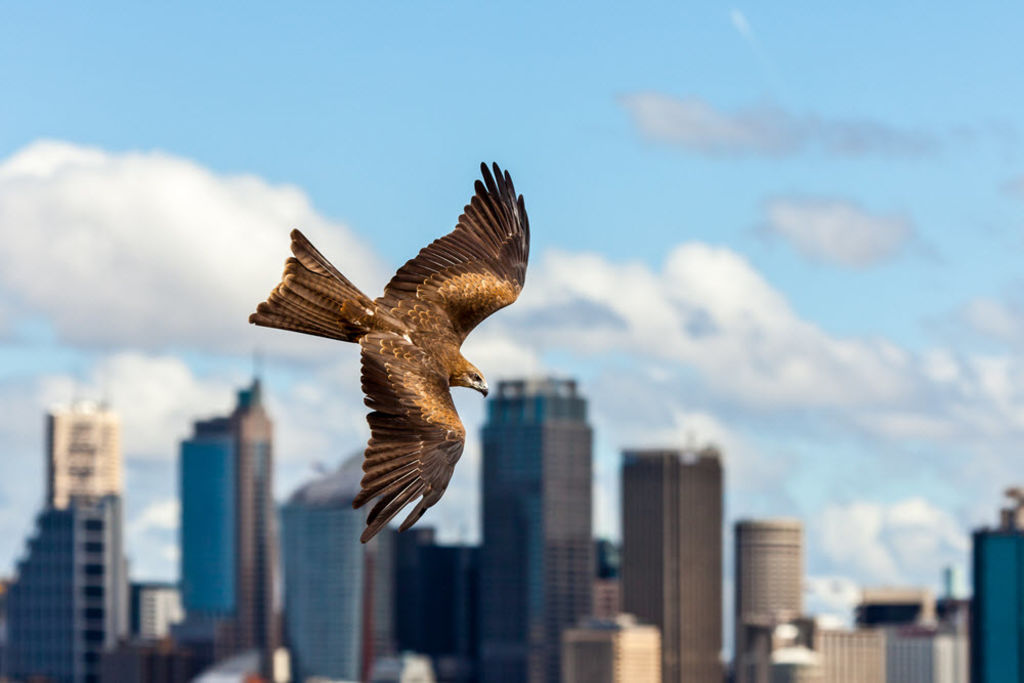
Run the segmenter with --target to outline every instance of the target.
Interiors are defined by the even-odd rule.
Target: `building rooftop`
[[[352,501],[361,489],[363,454],[359,453],[348,458],[334,471],[320,476],[300,486],[289,498],[288,504],[301,505],[316,507],[351,507]]]
[[[499,382],[496,397],[506,399],[533,396],[550,396],[566,398],[572,398],[577,396],[577,388],[576,381],[571,379],[548,378],[533,378],[514,380],[504,380]]]

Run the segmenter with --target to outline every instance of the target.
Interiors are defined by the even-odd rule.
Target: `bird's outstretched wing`
[[[524,285],[529,251],[529,224],[522,195],[517,196],[509,174],[494,164],[492,174],[485,164],[481,164],[483,179],[475,182],[475,193],[453,231],[422,249],[417,256],[401,267],[387,285],[384,294],[376,302],[398,317],[407,319],[419,326],[449,322],[452,330],[461,343],[471,330],[489,315],[515,301]],[[432,320],[423,321],[424,313]]]
[[[362,489],[352,504],[357,508],[374,498],[380,498],[369,514],[361,541],[367,542],[403,508],[417,497],[422,499],[401,525],[401,530],[405,530],[421,517],[425,510],[437,502],[445,490],[465,444],[465,430],[459,418],[450,394],[447,375],[435,359],[403,337],[392,333],[374,332],[362,337],[362,384],[366,405],[373,410],[367,417],[372,432],[363,462]]]

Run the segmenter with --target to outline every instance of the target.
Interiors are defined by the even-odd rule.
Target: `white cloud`
[[[139,534],[155,529],[169,531],[174,531],[178,529],[180,524],[180,501],[175,498],[156,501],[150,504],[134,519],[129,523],[127,530],[130,537]]]
[[[892,585],[910,583],[937,584],[941,568],[948,564],[961,564],[969,547],[969,538],[962,526],[953,516],[924,499],[914,497],[888,504],[864,501],[827,505],[817,520],[817,540],[824,554],[836,570],[861,577],[865,583]]]
[[[797,407],[854,407],[860,405],[889,405],[907,399],[916,389],[909,355],[886,342],[833,337],[796,315],[782,294],[773,288],[742,256],[728,249],[690,242],[671,249],[660,273],[638,263],[615,263],[595,254],[548,253],[541,261],[521,302],[502,318],[502,326],[510,335],[514,329],[523,343],[544,350],[558,348],[584,354],[620,353],[666,363],[674,375],[682,365],[703,378],[706,391],[750,407],[775,410]],[[581,320],[544,314],[570,306],[587,311],[601,323],[581,333]]]
[[[371,290],[384,282],[383,271],[373,253],[344,226],[318,215],[301,189],[290,186],[275,186],[251,175],[218,175],[192,162],[159,152],[112,153],[62,142],[35,142],[0,163],[0,227],[4,235],[4,247],[0,252],[0,299],[9,300],[14,310],[48,317],[63,342],[104,346],[131,346],[155,349],[180,347],[247,352],[254,348],[290,349],[299,354],[325,348],[298,336],[251,329],[247,316],[277,283],[288,248],[288,230],[298,226],[357,283]]]
[[[1018,306],[991,298],[979,297],[973,299],[961,308],[956,317],[958,321],[977,334],[1002,342],[1016,345],[1024,342],[1024,311]]]
[[[642,134],[650,140],[674,145],[692,153],[715,157],[750,156],[782,157],[814,150],[833,156],[850,157],[870,155],[895,156],[918,156],[933,151],[938,144],[931,136],[869,120],[831,120],[813,116],[797,116],[768,103],[728,112],[720,110],[699,97],[692,96],[679,98],[656,92],[631,93],[619,98]]]
[[[838,575],[806,576],[804,583],[805,603],[805,610],[808,614],[828,616],[833,617],[848,626],[852,624],[853,610],[860,601],[862,592],[861,587],[852,579],[846,576]]]
[[[870,266],[893,256],[906,244],[913,234],[911,222],[903,216],[871,214],[852,202],[840,200],[782,198],[769,201],[765,208],[766,218],[764,228],[767,233],[787,240],[804,256],[814,260],[850,267]]]

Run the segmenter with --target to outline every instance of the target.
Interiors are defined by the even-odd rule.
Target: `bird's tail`
[[[354,285],[319,252],[300,231],[294,229],[291,233],[291,250],[294,256],[287,259],[282,280],[249,318],[249,322],[257,325],[295,331],[345,341],[356,341],[371,329],[376,305]]]

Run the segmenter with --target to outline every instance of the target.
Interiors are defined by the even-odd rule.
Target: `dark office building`
[[[214,649],[218,658],[230,652],[257,649],[263,654],[263,670],[269,672],[270,658],[278,642],[274,595],[276,556],[275,510],[273,500],[273,425],[264,408],[259,379],[248,388],[238,392],[238,404],[230,416],[196,422],[194,436],[182,443],[180,464],[181,508],[181,566],[182,598],[187,620],[174,633],[191,642],[213,637],[217,642]]]
[[[37,518],[35,535],[29,540],[26,556],[17,564],[17,579],[8,592],[8,646],[6,675],[15,680],[46,680],[55,683],[98,683],[101,651],[114,646],[128,631],[128,594],[122,542],[122,514],[120,497],[107,496],[97,500],[72,500],[65,509],[46,508]]]
[[[971,658],[971,682],[976,683],[1024,683],[1024,490],[1012,489],[1006,492],[1013,504],[1001,511],[1001,522],[998,528],[987,528],[976,530],[973,535],[973,567],[974,597],[970,636]]]
[[[367,586],[365,598],[368,603],[366,610],[370,617],[369,624],[364,624],[365,637],[363,641],[368,641],[369,656],[365,658],[371,663],[381,657],[391,657],[397,655],[396,618],[396,589],[395,546],[398,534],[393,527],[385,526],[366,545],[366,568],[365,575],[370,585]],[[368,647],[364,642],[364,653]]]
[[[603,579],[614,579],[619,577],[621,562],[621,548],[613,542],[607,539],[599,539],[595,541],[595,572],[596,578]]]
[[[592,607],[593,555],[592,532],[592,432],[586,418],[586,403],[572,380],[542,379],[501,382],[488,406],[488,417],[483,429],[483,543],[481,549],[480,613],[482,682],[487,683],[556,683],[560,677],[560,648],[562,631],[589,613]]]
[[[720,660],[722,623],[722,470],[718,452],[710,448],[700,451],[654,450],[625,451],[622,470],[622,551],[621,574],[623,611],[661,629],[663,683],[703,683],[722,680],[723,671]]]
[[[899,626],[934,622],[936,618],[935,600],[930,590],[922,588],[869,588],[862,589],[861,602],[855,607],[855,621],[858,626],[866,627]]]
[[[172,641],[166,639],[161,641],[145,641],[123,642],[115,648],[102,653],[100,667],[100,683],[189,683],[202,673],[207,663],[190,650],[176,646]]]
[[[436,678],[441,683],[459,683],[478,680],[477,666],[478,654],[478,624],[479,548],[467,546],[447,546],[435,544],[433,528],[412,528],[396,536],[395,574],[396,582],[395,620],[398,649],[427,655],[432,658]]]

